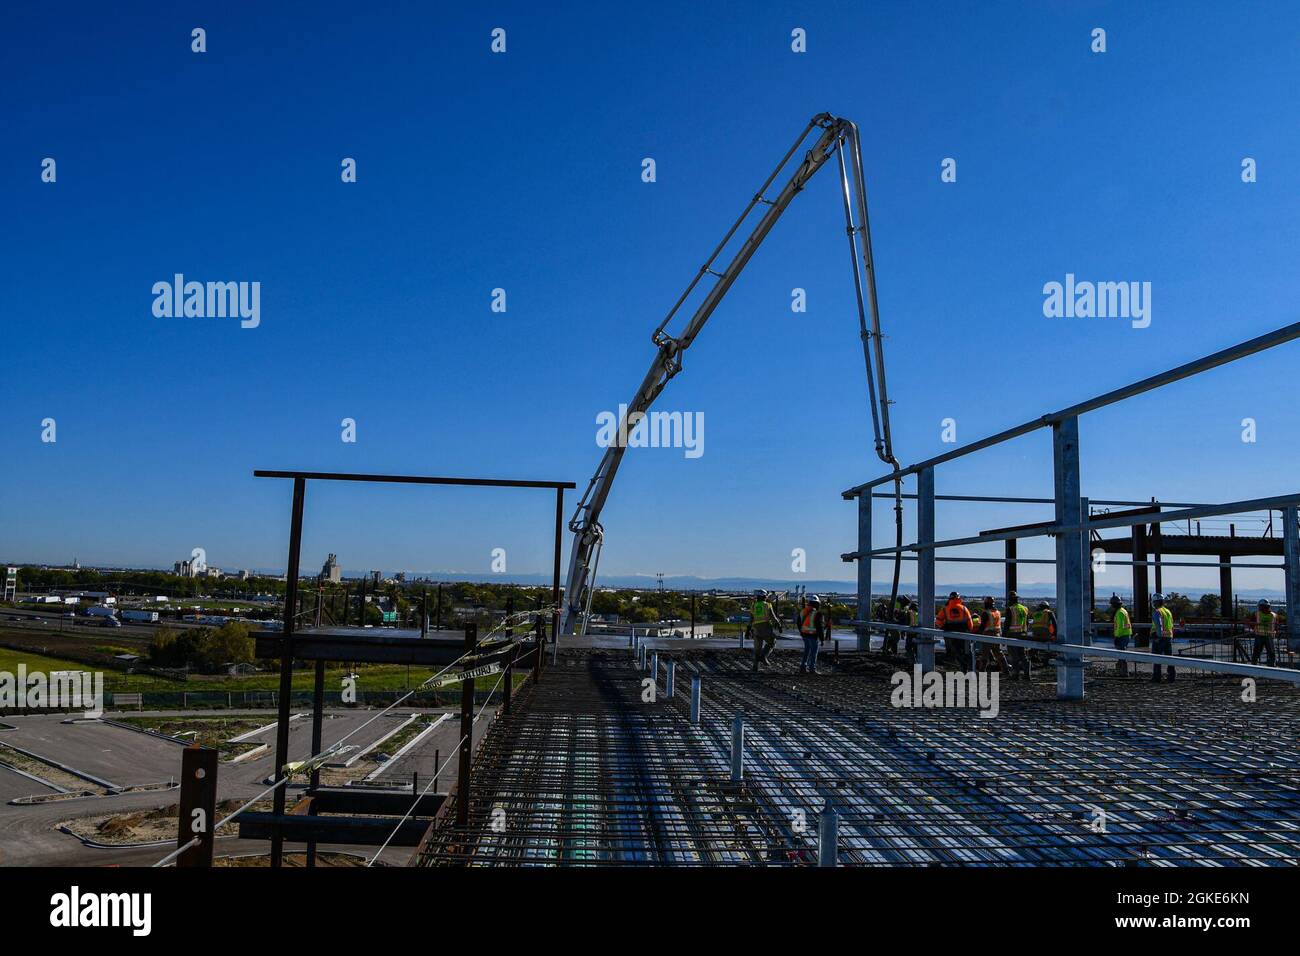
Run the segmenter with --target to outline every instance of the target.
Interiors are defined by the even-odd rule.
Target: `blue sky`
[[[649,334],[809,116],[828,110],[862,125],[898,457],[909,463],[942,451],[941,420],[953,417],[962,443],[1297,319],[1300,8],[1285,3],[873,4],[431,5],[304,5],[28,5],[6,12],[0,75],[4,359],[0,369],[0,556],[13,560],[166,566],[200,546],[218,567],[283,566],[290,487],[251,476],[254,467],[587,480],[599,460],[595,415],[628,400],[653,356]],[[810,578],[851,578],[837,555],[854,547],[854,511],[838,492],[882,471],[874,457],[836,177],[828,168],[800,195],[706,328],[656,407],[705,414],[705,454],[689,461],[679,449],[630,450],[604,516],[606,572],[788,577],[792,548],[806,549]],[[1298,454],[1294,345],[1088,417],[1082,423],[1084,492],[1093,497],[1229,500],[1293,491]],[[310,485],[303,564],[337,551],[344,566],[488,572],[492,548],[506,547],[510,572],[547,569],[552,501],[540,493]],[[940,470],[939,492],[1050,495],[1050,443],[1045,432]],[[1044,318],[1042,285],[1065,277],[1152,282],[1152,322]],[[151,286],[179,272],[191,279],[260,281],[262,321],[153,317]],[[1034,519],[1041,509],[939,508],[942,536]],[[995,569],[941,565],[939,581],[994,579]],[[357,159],[358,182],[340,182],[341,158]],[[808,312],[791,313],[791,288],[807,289]],[[507,30],[507,53],[489,52],[492,28]],[[1241,586],[1277,583],[1280,574],[1238,575]],[[1258,160],[1258,183],[1241,182],[1242,158]],[[57,183],[40,182],[42,158],[57,159]],[[339,441],[342,418],[357,420],[357,443]],[[190,52],[193,27],[206,28],[208,52]],[[1090,52],[1092,28],[1107,30],[1107,52]],[[1241,442],[1242,418],[1257,419],[1258,441]],[[793,28],[806,29],[808,53],[790,51]],[[940,182],[943,158],[957,159],[957,182]],[[489,310],[495,287],[507,290],[507,313]],[[57,420],[57,443],[40,442],[45,417]],[[642,158],[656,159],[657,182],[641,182]]]

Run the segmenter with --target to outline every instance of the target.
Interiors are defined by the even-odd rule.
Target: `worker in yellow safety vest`
[[[1172,611],[1165,604],[1165,600],[1162,594],[1157,593],[1153,596],[1152,629],[1152,652],[1158,654],[1173,655],[1172,645],[1174,622]],[[1161,679],[1161,664],[1153,664],[1152,683],[1158,683]],[[1175,666],[1167,664],[1168,682],[1175,681]]]
[[[909,599],[906,614],[906,624],[914,628],[918,626],[919,622],[919,606],[917,601]],[[905,651],[906,655],[909,660],[914,660],[915,656],[915,647],[916,635],[913,633],[908,633],[906,638],[905,647]]]
[[[1055,641],[1057,632],[1057,622],[1054,612],[1046,601],[1040,601],[1032,620],[1031,632],[1033,640],[1049,642]]]
[[[1112,614],[1112,624],[1113,644],[1116,649],[1123,650],[1127,648],[1133,632],[1130,614],[1117,594],[1112,594],[1110,601],[1110,607]],[[1117,676],[1128,677],[1128,660],[1118,660],[1116,668]]]
[[[1277,629],[1277,615],[1272,612],[1270,604],[1267,600],[1260,600],[1253,624],[1254,640],[1251,659],[1251,663],[1258,663],[1262,651],[1266,651],[1267,662],[1268,666],[1275,666],[1276,662],[1274,644],[1274,639]]]
[[[751,609],[751,632],[754,643],[756,657],[766,664],[770,663],[771,654],[776,642],[776,633],[782,626],[768,598],[768,591],[760,589],[754,591],[754,599]]]
[[[1036,641],[1047,643],[1055,642],[1057,638],[1057,621],[1054,611],[1046,601],[1040,601],[1031,620],[1030,627],[1030,639]],[[1033,661],[1041,666],[1046,666],[1049,660],[1047,653],[1034,650],[1029,652]]]
[[[1026,605],[1021,603],[1015,591],[1008,593],[1005,636],[1023,640],[1028,638],[1029,626],[1029,611]],[[1012,646],[1010,650],[1011,680],[1016,681],[1022,677],[1027,680],[1030,678],[1030,660],[1024,647]]]

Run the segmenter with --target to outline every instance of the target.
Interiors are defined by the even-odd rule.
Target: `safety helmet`
[[[1109,604],[1113,607],[1119,607],[1122,603],[1120,598],[1116,594],[1112,594]]]
[[[958,592],[954,590],[955,591],[950,592],[948,599],[949,601],[956,600],[960,600],[960,596]]]
[[[1011,603],[1018,601],[1018,596],[1015,591],[1011,591],[1008,595],[1008,602]]]
[[[807,598],[808,603],[812,605],[819,605],[821,602],[820,596],[813,594]]]
[[[1270,602],[1266,599],[1261,599],[1258,603],[1258,607],[1261,609],[1268,609],[1270,606]]]
[[[1045,610],[1049,610],[1050,606],[1047,601],[1044,600],[1039,602],[1036,609],[1040,611]]]
[[[767,590],[761,589],[754,589],[754,596],[757,598],[763,599],[767,598],[768,594]]]
[[[1163,604],[1165,601],[1163,594],[1159,593],[1154,594],[1152,599],[1153,603],[1158,604]]]
[[[986,608],[992,608],[996,605],[992,596],[986,596],[983,601],[983,606]]]

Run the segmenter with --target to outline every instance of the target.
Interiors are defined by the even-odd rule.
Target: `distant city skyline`
[[[166,567],[201,547],[218,568],[276,567],[286,561],[290,486],[251,475],[255,468],[535,478],[585,483],[600,461],[602,422],[630,398],[655,352],[649,336],[808,118],[826,109],[861,124],[896,451],[908,464],[1297,320],[1300,280],[1293,265],[1300,200],[1288,164],[1300,151],[1300,125],[1288,122],[1300,84],[1300,7],[1271,1],[1232,11],[1191,3],[1170,17],[1152,6],[946,5],[938,33],[929,7],[756,3],[721,10],[674,2],[564,18],[520,4],[493,9],[510,34],[509,52],[494,56],[483,12],[396,1],[365,11],[330,0],[306,8],[112,9],[22,5],[6,12],[9,36],[58,37],[58,43],[9,43],[0,199],[6,214],[5,374],[0,377],[0,549],[16,560]],[[857,512],[840,492],[878,474],[836,172],[811,180],[748,266],[654,407],[699,425],[699,448],[630,448],[606,510],[599,582],[633,574],[788,580],[797,548],[812,579],[852,581]],[[1083,494],[1093,497],[1225,501],[1289,492],[1300,465],[1294,343],[1084,418],[1081,424]],[[550,574],[553,504],[546,494],[459,489],[322,487],[308,489],[302,566],[314,571],[332,551],[350,567],[444,567],[492,580],[493,553],[504,551],[508,573]],[[939,493],[1051,495],[1051,442],[1039,433],[939,469]],[[941,537],[1046,519],[1049,507],[939,507]],[[1141,292],[1140,319],[1050,308],[1053,285]],[[1216,592],[1217,569],[1167,569],[1166,589]],[[940,564],[938,578],[997,584],[998,566]],[[1239,569],[1238,587],[1282,587],[1280,570]],[[875,508],[876,546],[891,542],[889,503]],[[208,118],[211,135],[182,133],[165,120]],[[1051,541],[1024,542],[1021,557],[1051,559]],[[186,282],[203,283],[203,309],[186,310]],[[196,15],[208,30],[206,53],[189,49]],[[1051,565],[1025,565],[1022,582],[1051,581]],[[1111,567],[1106,592],[1131,583],[1128,568]],[[1090,49],[1097,20],[1107,28],[1107,52]],[[791,52],[793,27],[806,31],[806,53]]]

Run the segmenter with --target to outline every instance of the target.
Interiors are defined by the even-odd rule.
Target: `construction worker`
[[[1251,658],[1252,664],[1258,663],[1262,651],[1266,651],[1267,661],[1268,666],[1275,666],[1276,662],[1274,644],[1274,639],[1277,629],[1277,615],[1272,612],[1269,600],[1259,600],[1258,609],[1253,622],[1254,641]]]
[[[894,608],[888,619],[895,624],[906,624],[907,620],[909,603],[907,598],[900,596],[895,598]],[[897,653],[900,635],[897,630],[887,630],[882,642],[882,652],[893,655]]]
[[[804,650],[799,673],[817,674],[816,663],[819,646],[829,640],[830,630],[830,622],[827,615],[821,609],[819,596],[814,594],[807,598],[799,618],[799,631],[804,643]]]
[[[1115,649],[1125,650],[1133,633],[1130,613],[1124,606],[1119,596],[1113,593],[1110,599],[1110,607],[1112,614],[1113,636],[1113,642]],[[1128,677],[1128,661],[1120,659],[1117,663],[1116,672],[1119,677]]]
[[[1027,639],[1029,632],[1029,610],[1019,599],[1015,591],[1008,593],[1007,606],[1007,619],[1006,636],[1018,639]],[[1027,681],[1030,677],[1031,664],[1026,649],[1018,646],[1011,646],[1011,680],[1018,680],[1023,676]]]
[[[908,600],[906,623],[909,627],[917,627],[919,622],[919,606],[917,600]],[[906,655],[909,660],[914,660],[915,656],[915,647],[916,635],[913,633],[908,633],[906,638],[905,647],[905,651]]]
[[[1172,655],[1173,651],[1172,644],[1174,621],[1172,612],[1165,605],[1165,600],[1162,594],[1153,595],[1152,652],[1156,654]],[[1158,683],[1161,679],[1161,664],[1153,664],[1152,683]],[[1175,668],[1172,664],[1167,666],[1168,675],[1167,680],[1172,683],[1175,679]]]
[[[981,643],[979,651],[977,669],[989,670],[994,663],[1002,675],[1009,674],[1009,667],[1002,645],[994,643]],[[983,601],[983,611],[980,618],[980,634],[1002,637],[1003,620],[991,596],[986,596]]]
[[[1046,601],[1040,601],[1031,620],[1030,631],[1030,639],[1036,641],[1047,643],[1055,642],[1058,630],[1057,621],[1053,610]],[[1047,664],[1048,658],[1045,653],[1037,651],[1031,651],[1031,660],[1035,660],[1041,666]]]
[[[775,646],[777,630],[782,626],[769,600],[768,591],[757,588],[754,593],[754,599],[751,609],[751,627],[756,657],[764,664],[769,664],[772,651]]]
[[[972,616],[969,610],[962,601],[958,592],[952,591],[941,613],[942,629],[948,634],[971,633],[974,629]],[[965,669],[969,669],[970,665],[968,649],[968,642],[956,637],[945,636],[945,646],[951,659]]]

